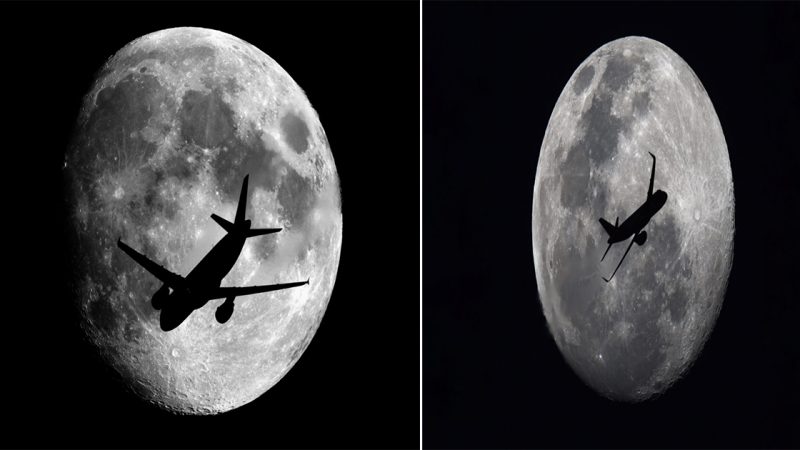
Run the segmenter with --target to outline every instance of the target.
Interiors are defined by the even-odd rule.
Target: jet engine
[[[215,315],[216,319],[220,324],[224,324],[229,320],[233,313],[234,309],[234,297],[228,297],[223,304],[219,306],[216,310]]]
[[[158,310],[162,309],[165,300],[168,298],[170,291],[169,287],[165,283],[153,296],[151,300],[151,304],[154,309]]]
[[[647,234],[645,231],[641,231],[640,233],[635,236],[634,241],[635,241],[637,245],[641,246],[642,245],[646,242],[647,238]]]

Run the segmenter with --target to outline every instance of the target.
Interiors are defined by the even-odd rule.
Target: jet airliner
[[[647,234],[643,229],[648,224],[650,220],[664,205],[668,197],[664,191],[660,190],[653,192],[656,161],[656,157],[651,153],[649,153],[653,160],[647,197],[644,203],[629,217],[620,226],[618,217],[613,225],[601,217],[599,221],[609,236],[607,241],[608,246],[601,260],[602,262],[613,244],[624,241],[633,237],[622,258],[609,279],[603,278],[603,280],[608,283],[614,276],[624,260],[634,243],[640,246],[646,242]]]
[[[118,247],[144,268],[159,279],[164,284],[155,293],[151,300],[152,307],[160,312],[160,326],[163,331],[175,330],[193,311],[202,307],[211,300],[226,299],[216,310],[215,315],[218,322],[222,324],[228,321],[233,314],[235,297],[291,288],[309,284],[309,280],[304,281],[278,284],[241,287],[220,287],[221,282],[235,264],[248,238],[280,232],[281,228],[252,229],[250,220],[245,218],[245,213],[248,188],[248,175],[244,179],[233,224],[213,213],[210,217],[228,232],[192,270],[185,278],[170,271],[118,240]]]

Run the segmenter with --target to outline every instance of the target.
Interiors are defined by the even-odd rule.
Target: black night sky
[[[430,2],[423,5],[423,438],[425,447],[569,447],[610,448],[800,447],[800,330],[800,278],[798,274],[800,186],[797,175],[800,159],[797,142],[800,102],[800,4],[796,3],[527,3],[522,2],[466,3]],[[585,386],[564,361],[548,331],[537,294],[532,253],[531,208],[538,153],[549,118],[561,90],[579,63],[601,45],[629,34],[647,36],[666,44],[688,62],[704,85],[720,118],[730,154],[736,198],[734,256],[728,291],[714,331],[689,374],[658,399],[635,405],[609,402]]]
[[[3,326],[4,447],[116,448],[351,448],[418,447],[420,431],[419,245],[422,238],[423,435],[425,447],[668,448],[783,448],[800,446],[800,279],[798,275],[800,184],[797,127],[800,122],[800,3],[656,3],[426,2],[423,8],[422,237],[419,233],[419,4],[412,2],[181,3],[3,3],[2,116],[5,156],[3,160]],[[257,46],[281,64],[306,92],[327,133],[341,180],[344,218],[343,245],[336,286],[319,330],[297,365],[269,392],[248,405],[216,417],[180,417],[152,407],[126,391],[82,337],[66,284],[61,162],[83,97],[103,62],[131,40],[150,32],[176,26],[201,26],[228,32]],[[719,116],[730,154],[736,201],[734,257],[726,298],[712,335],[688,375],[656,400],[634,405],[609,402],[585,386],[564,361],[548,332],[537,295],[531,247],[532,192],[539,147],[556,99],[577,65],[600,45],[627,35],[643,35],[663,42],[686,60],[702,82]]]
[[[3,30],[3,148],[4,237],[3,392],[2,446],[46,448],[269,448],[340,448],[417,447],[419,442],[419,235],[417,229],[419,205],[419,5],[413,2],[377,3],[264,3],[153,2],[149,3],[2,4]],[[330,143],[341,181],[344,230],[340,265],[334,291],[322,323],[306,352],[292,370],[264,396],[240,408],[216,417],[181,417],[159,410],[128,393],[82,339],[73,302],[66,289],[64,218],[61,188],[63,156],[83,97],[101,65],[125,44],[146,33],[177,26],[197,26],[221,30],[248,41],[275,59],[303,88],[320,117]]]

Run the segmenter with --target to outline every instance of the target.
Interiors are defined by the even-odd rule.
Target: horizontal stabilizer
[[[266,228],[262,229],[251,229],[247,231],[247,238],[252,237],[269,234],[280,232],[283,228]]]
[[[228,232],[232,232],[234,228],[232,223],[226,220],[215,214],[211,214],[211,218],[216,222],[224,229]]]

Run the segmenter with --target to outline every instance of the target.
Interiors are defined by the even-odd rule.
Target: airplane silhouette
[[[164,284],[155,293],[151,300],[153,308],[160,311],[160,326],[163,331],[169,331],[178,327],[193,311],[202,307],[211,300],[226,298],[225,302],[216,309],[215,316],[217,321],[222,324],[228,321],[233,314],[235,297],[273,291],[309,284],[309,281],[267,285],[240,287],[220,287],[221,282],[235,264],[243,248],[246,238],[279,232],[282,228],[250,229],[251,221],[244,218],[247,198],[248,176],[244,178],[234,222],[232,223],[214,214],[210,217],[228,232],[192,270],[187,276],[183,277],[168,270],[139,253],[120,240],[117,246],[144,268],[159,279]]]
[[[599,221],[609,236],[607,241],[608,246],[601,260],[602,262],[613,244],[626,240],[633,237],[622,258],[609,279],[602,277],[604,281],[608,283],[614,276],[624,260],[634,243],[640,246],[644,244],[647,238],[647,233],[642,229],[648,224],[650,219],[662,208],[666,201],[668,196],[664,191],[660,190],[653,192],[654,181],[656,162],[656,158],[652,153],[648,152],[653,159],[650,181],[646,201],[629,217],[619,226],[619,216],[613,225],[601,217]]]

